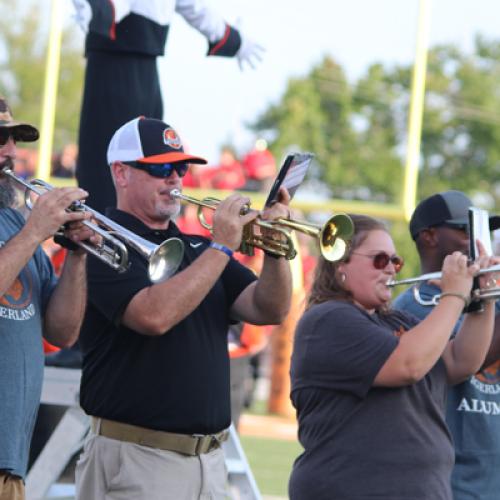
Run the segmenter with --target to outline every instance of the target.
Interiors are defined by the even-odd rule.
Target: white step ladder
[[[26,479],[26,500],[50,500],[60,498],[74,497],[75,489],[74,484],[63,484],[56,482],[73,456],[83,445],[84,440],[90,428],[90,418],[79,408],[79,393],[81,370],[75,369],[45,367],[41,402],[45,404],[51,404],[69,407],[31,468]],[[238,435],[233,425],[231,424],[229,438],[223,445],[229,477],[230,495],[233,500],[262,500],[261,496],[240,442]]]

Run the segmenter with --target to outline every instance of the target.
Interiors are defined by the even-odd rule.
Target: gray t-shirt
[[[56,282],[52,267],[48,258],[39,247],[33,256],[6,293],[0,299],[0,468],[20,477],[25,477],[28,458],[29,447],[40,400],[44,361],[42,345],[42,320],[45,309]],[[0,246],[2,246],[22,228],[24,220],[21,214],[11,209],[0,209]]]
[[[500,361],[497,361],[463,383],[449,387],[446,414],[446,420],[452,434],[456,453],[455,464],[452,475],[452,488],[454,500],[498,500],[500,496]],[[422,320],[432,311],[432,307],[422,306],[415,301],[411,287],[396,298],[394,304],[395,308],[409,312]],[[441,291],[438,287],[424,283],[420,288],[420,294],[426,301]],[[500,302],[496,302],[497,315],[500,314]],[[461,320],[456,324],[455,331],[459,327]]]
[[[290,499],[294,500],[325,499],[450,500],[451,494],[449,483],[453,460],[453,452],[450,435],[444,422],[446,375],[444,363],[440,360],[422,380],[415,384],[403,387],[385,388],[372,386],[374,379],[385,362],[397,346],[401,335],[417,323],[417,319],[401,312],[388,315],[370,314],[350,303],[331,301],[313,307],[305,313],[297,327],[291,370],[293,403],[297,410],[299,423],[299,439],[305,451],[295,462],[289,486]]]

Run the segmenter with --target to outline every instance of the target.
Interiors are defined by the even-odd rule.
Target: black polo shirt
[[[91,415],[154,429],[183,433],[214,433],[228,427],[231,419],[230,409],[229,359],[227,349],[227,333],[230,320],[229,313],[232,304],[242,291],[257,278],[254,274],[232,258],[218,280],[200,305],[187,317],[162,336],[154,337],[140,334],[122,325],[121,317],[131,299],[142,289],[151,285],[147,273],[147,264],[144,258],[131,249],[129,255],[131,266],[121,275],[96,258],[90,256],[88,264],[88,305],[80,336],[80,342],[83,355],[83,367],[80,400],[82,408]],[[158,244],[170,237],[180,237],[185,245],[185,253],[179,271],[187,267],[208,247],[209,241],[203,237],[182,234],[172,221],[166,231],[150,229],[134,216],[116,209],[108,209],[107,216],[138,235]]]

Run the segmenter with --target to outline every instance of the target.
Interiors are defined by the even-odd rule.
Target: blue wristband
[[[213,241],[212,241],[209,246],[209,247],[220,251],[224,253],[229,257],[232,257],[233,253],[233,251],[227,247],[223,245],[217,243]]]

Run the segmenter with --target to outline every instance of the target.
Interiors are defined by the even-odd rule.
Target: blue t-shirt
[[[448,393],[446,420],[453,437],[455,448],[455,465],[452,475],[452,487],[455,500],[498,500],[500,496],[500,363],[499,360],[463,383],[450,387]],[[410,312],[423,320],[433,308],[420,305],[414,300],[412,287],[396,298],[394,308]],[[421,297],[428,301],[434,294],[440,293],[440,289],[434,285],[424,284],[420,288]],[[500,304],[496,302],[497,315],[500,311]],[[455,332],[460,324],[460,320],[455,327]]]
[[[0,299],[0,469],[9,471],[13,475],[24,477],[26,473],[30,441],[40,400],[44,361],[42,345],[42,319],[47,303],[56,284],[56,278],[49,260],[40,247],[10,287]],[[20,213],[11,209],[0,209],[0,247],[6,244],[23,226],[24,220]]]

